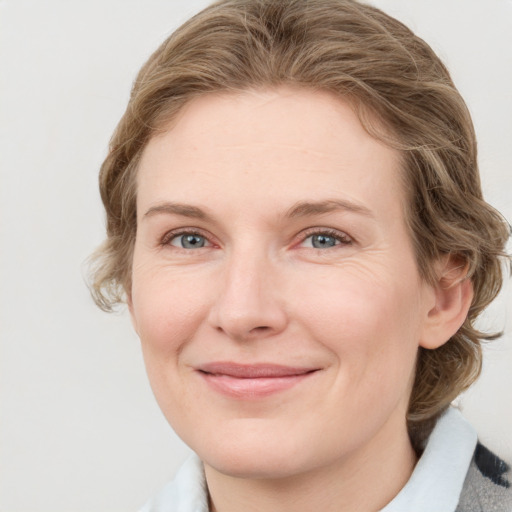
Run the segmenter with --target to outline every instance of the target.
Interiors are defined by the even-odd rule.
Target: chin
[[[204,463],[218,472],[235,478],[254,479],[258,479],[262,480],[269,479],[275,480],[290,477],[296,475],[307,470],[298,462],[294,456],[284,456],[284,454],[278,454],[246,452],[247,453],[233,452],[232,453],[216,454],[207,454],[204,458],[199,454]]]
[[[226,436],[213,440],[204,440],[204,444],[198,443],[196,447],[192,446],[202,461],[219,473],[237,478],[264,479],[275,479],[288,477],[304,471],[306,466],[315,465],[313,461],[307,461],[307,454],[304,449],[304,444],[292,442],[280,436],[274,436],[262,435],[254,431],[254,435],[246,434],[242,440],[239,436]]]
[[[260,443],[252,443],[244,446],[233,444],[228,447],[217,446],[215,451],[211,450],[198,454],[204,463],[220,473],[236,478],[241,478],[261,480],[278,480],[302,476],[330,466],[334,466],[344,457],[342,447],[336,447],[336,449],[329,449],[321,444],[315,447],[309,439],[304,439],[299,442],[291,442],[287,438],[276,439],[272,442]]]

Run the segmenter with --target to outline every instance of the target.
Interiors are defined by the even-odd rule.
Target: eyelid
[[[298,245],[303,243],[312,236],[317,235],[325,235],[334,238],[340,242],[340,243],[335,246],[344,245],[350,245],[354,243],[354,238],[346,233],[346,232],[331,228],[313,227],[315,228],[309,228],[301,233],[299,236]]]
[[[212,240],[212,236],[199,228],[193,227],[181,227],[179,228],[173,229],[166,232],[161,238],[159,242],[159,246],[171,246],[170,242],[175,238],[180,236],[189,235],[195,235],[203,237],[207,242],[209,247],[216,245]],[[175,248],[180,249],[179,246]]]

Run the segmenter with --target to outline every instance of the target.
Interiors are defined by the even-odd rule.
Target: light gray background
[[[81,263],[103,238],[103,218],[97,188],[97,171],[106,152],[108,139],[127,102],[130,85],[138,68],[170,31],[208,2],[201,0],[181,2],[170,0],[0,0],[0,226],[1,232],[0,303],[0,508],[1,512],[133,511],[170,477],[187,452],[168,427],[155,403],[145,377],[139,346],[126,314],[108,316],[94,308],[81,274]],[[484,189],[488,200],[512,220],[512,2],[508,0],[377,0],[373,3],[406,22],[432,45],[447,63],[472,112],[480,143],[480,159]],[[477,386],[462,399],[463,411],[479,430],[481,438],[493,449],[512,460],[512,370],[511,291],[506,292],[485,318],[484,325],[506,329],[506,337],[487,348],[485,371]]]

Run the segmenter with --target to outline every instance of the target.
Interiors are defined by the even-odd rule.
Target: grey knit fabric
[[[477,448],[466,477],[458,506],[455,512],[512,512],[512,491],[510,467],[486,448],[479,444]]]

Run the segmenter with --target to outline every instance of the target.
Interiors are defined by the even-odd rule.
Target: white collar
[[[196,454],[192,454],[179,469],[173,481],[167,484],[155,497],[145,504],[139,512],[209,512],[206,484],[203,465],[199,458]]]
[[[450,407],[439,419],[428,440],[426,447],[409,480],[399,493],[381,512],[455,512],[467,472],[473,456],[477,441],[477,436],[476,432],[459,411]]]
[[[427,445],[408,482],[399,493],[381,512],[454,512],[457,506],[462,488],[477,442],[477,434],[471,425],[466,421],[458,410],[450,408],[441,416],[429,438]],[[174,480],[170,483],[153,499],[138,512],[208,512],[208,500],[203,465],[195,453],[187,459],[178,472]]]

